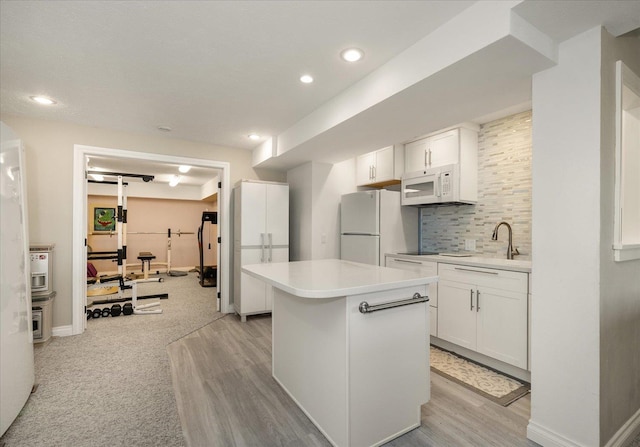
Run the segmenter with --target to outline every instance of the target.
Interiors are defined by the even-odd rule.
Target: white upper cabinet
[[[476,160],[477,154],[477,134],[480,127],[470,124],[466,124],[462,126],[447,130],[438,132],[408,143],[404,144],[405,154],[405,172],[413,172],[452,164],[465,163]]]
[[[356,177],[357,181],[357,186],[377,186],[381,187],[399,183],[403,172],[404,162],[404,152],[402,147],[393,146],[389,146],[357,157],[357,173]]]

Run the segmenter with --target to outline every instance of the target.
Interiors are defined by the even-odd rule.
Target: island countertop
[[[277,263],[254,264],[242,267],[242,272],[264,281],[290,294],[305,298],[330,298],[368,293],[429,284],[437,281],[437,277],[424,277],[418,273],[396,269],[376,266],[335,259],[300,261]]]

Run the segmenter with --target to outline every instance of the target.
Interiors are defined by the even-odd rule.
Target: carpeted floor
[[[196,275],[191,273],[184,277],[166,277],[164,283],[143,283],[138,286],[139,295],[169,292],[169,299],[160,302],[164,313],[159,315],[109,317],[89,320],[85,333],[77,336],[54,338],[47,345],[35,348],[35,362],[37,391],[32,395],[16,420],[0,440],[0,444],[7,447],[28,446],[185,446],[175,401],[166,346],[170,343],[222,316],[216,309],[216,288],[200,288]]]

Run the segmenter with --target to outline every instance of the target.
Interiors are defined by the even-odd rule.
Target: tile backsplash
[[[491,241],[492,232],[496,224],[502,221],[508,222],[513,227],[513,244],[522,254],[515,259],[531,259],[531,202],[532,186],[531,163],[532,147],[531,128],[531,110],[496,120],[482,125],[479,134],[478,157],[478,202],[474,205],[438,205],[421,208],[421,250],[442,252],[463,251],[465,247],[465,239],[475,239],[478,254],[501,257],[506,255],[508,232],[504,225],[499,229],[498,241]]]

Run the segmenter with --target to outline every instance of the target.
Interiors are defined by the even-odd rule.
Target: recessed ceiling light
[[[348,62],[354,62],[358,61],[363,58],[364,54],[365,53],[361,50],[357,48],[350,48],[342,51],[340,55],[342,59]]]
[[[169,184],[170,187],[175,187],[180,181],[180,176],[175,175],[170,179]]]
[[[303,83],[308,84],[313,82],[313,77],[307,74],[300,76],[300,81]]]
[[[251,133],[253,134],[248,135],[248,138],[255,141],[260,139],[261,138],[260,135],[256,134]]]
[[[57,103],[53,100],[49,98],[42,96],[30,96],[30,99],[42,105],[52,105]]]
[[[166,132],[170,132],[173,130],[168,126],[157,126],[157,128],[159,131]]]
[[[178,167],[179,171],[179,172],[184,173],[188,173],[191,168],[191,166],[187,165],[182,165]]]

